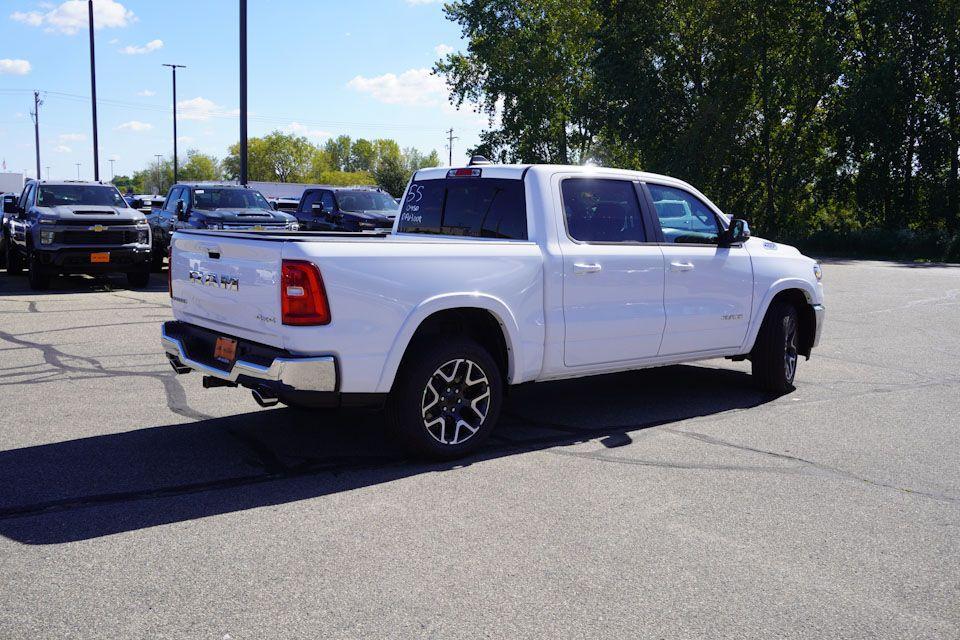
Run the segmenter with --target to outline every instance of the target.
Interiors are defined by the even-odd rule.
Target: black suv
[[[247,230],[298,230],[297,219],[292,215],[274,210],[258,190],[234,184],[178,183],[171,188],[161,209],[153,211],[148,217],[153,232],[154,246],[154,268],[159,269],[168,250],[171,235],[178,229]]]
[[[346,231],[391,230],[399,207],[396,200],[380,187],[334,187],[312,187],[305,190],[295,215],[302,230],[335,231]]]

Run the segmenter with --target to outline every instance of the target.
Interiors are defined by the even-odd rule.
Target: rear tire
[[[16,246],[13,245],[8,238],[6,249],[6,269],[7,275],[21,275],[23,268],[23,260]]]
[[[50,284],[52,274],[40,265],[36,252],[31,252],[29,259],[28,281],[31,289],[39,291],[48,289]]]
[[[439,460],[448,460],[467,456],[481,447],[494,429],[499,416],[503,394],[502,374],[494,359],[483,347],[468,339],[442,337],[413,346],[418,351],[401,367],[386,406],[387,422],[406,449],[416,455]]]
[[[765,390],[781,394],[792,391],[799,360],[798,346],[799,342],[799,323],[797,311],[793,305],[785,302],[775,302],[768,311],[759,332],[751,357],[753,378],[756,385]]]
[[[150,277],[150,272],[146,270],[141,271],[127,272],[126,274],[128,285],[131,288],[139,289],[147,287],[149,285]]]

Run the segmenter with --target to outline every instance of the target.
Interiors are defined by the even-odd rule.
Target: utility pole
[[[115,159],[111,158],[109,159],[111,171],[111,180],[112,182],[115,176],[114,167],[114,165]]]
[[[50,167],[48,166],[46,166],[46,178],[49,182],[50,176]]]
[[[155,156],[157,159],[157,194],[160,194],[162,190],[161,177],[161,162],[162,154],[156,154]]]
[[[240,62],[240,139],[239,143],[240,165],[240,185],[246,185],[248,180],[248,141],[247,120],[248,116],[247,93],[247,0],[240,0],[240,50],[239,54]]]
[[[91,80],[92,119],[93,129],[94,180],[99,182],[98,144],[97,107],[96,86],[95,63],[94,24],[94,17],[93,0],[88,0],[89,34]]]
[[[36,162],[36,168],[37,180],[41,180],[40,165],[39,125],[39,106],[44,103],[39,98],[39,92],[34,90],[34,109],[31,115],[33,118],[35,126],[35,140]]]
[[[79,163],[75,163],[77,168],[77,179],[80,180],[80,171],[81,163],[77,162]]]
[[[170,67],[172,71],[173,91],[173,179],[174,183],[178,183],[178,165],[177,142],[177,105],[176,74],[177,68],[186,68],[185,65],[171,64],[163,64],[161,66]]]
[[[448,145],[449,157],[448,166],[452,166],[453,141],[459,139],[453,135],[454,131],[452,127],[448,130]]]

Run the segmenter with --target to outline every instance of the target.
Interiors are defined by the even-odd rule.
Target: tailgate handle
[[[214,259],[218,260],[221,256],[221,252],[219,246],[201,245],[203,250],[205,251],[210,259]]]

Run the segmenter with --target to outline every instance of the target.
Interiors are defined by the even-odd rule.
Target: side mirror
[[[724,233],[722,245],[727,246],[743,243],[751,237],[749,226],[746,220],[736,218],[732,218],[729,227]]]
[[[186,221],[186,213],[185,204],[182,199],[177,201],[176,206],[176,215],[178,220],[182,221]]]
[[[16,200],[10,200],[8,201],[4,201],[3,206],[3,214],[14,214],[18,213],[18,204]]]

